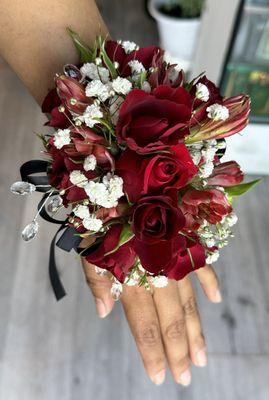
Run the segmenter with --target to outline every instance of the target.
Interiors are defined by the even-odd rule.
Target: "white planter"
[[[191,63],[194,53],[200,26],[200,19],[185,19],[169,17],[161,13],[158,9],[160,5],[164,4],[164,0],[150,0],[148,6],[149,11],[152,16],[157,22],[160,37],[161,45],[169,54],[171,56],[186,62]]]

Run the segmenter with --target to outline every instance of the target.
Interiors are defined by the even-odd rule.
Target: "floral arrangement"
[[[44,154],[46,160],[27,162],[21,169],[23,180],[12,185],[11,191],[23,195],[37,190],[45,192],[34,219],[22,232],[23,239],[28,241],[37,235],[38,227],[37,218],[40,214],[50,221],[62,223],[61,227],[72,233],[78,253],[95,266],[98,274],[110,273],[113,280],[112,294],[116,299],[121,295],[123,284],[164,287],[168,278],[179,280],[192,271],[218,259],[220,250],[232,235],[231,227],[238,221],[232,206],[233,197],[242,194],[258,182],[242,183],[244,176],[236,161],[220,162],[225,149],[225,137],[238,133],[247,125],[250,108],[250,98],[243,94],[229,98],[223,98],[218,88],[203,74],[188,83],[181,68],[169,60],[163,50],[155,46],[140,48],[133,42],[105,40],[98,36],[93,50],[83,44],[76,33],[68,30],[81,57],[81,65],[65,65],[62,73],[55,76],[55,88],[49,92],[43,103],[42,111],[49,116],[48,126],[54,128],[53,132],[40,136],[45,147]],[[55,215],[65,207],[68,215],[64,221],[55,220]],[[32,177],[44,170],[46,175]]]

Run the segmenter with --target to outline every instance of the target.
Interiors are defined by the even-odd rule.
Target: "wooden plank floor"
[[[209,366],[204,369],[193,368],[193,383],[190,388],[183,389],[174,384],[169,376],[163,387],[157,388],[146,377],[119,303],[111,315],[102,322],[96,317],[92,298],[86,286],[78,260],[63,253],[57,254],[64,281],[69,294],[62,302],[56,303],[49,286],[47,270],[48,246],[55,228],[44,222],[38,239],[29,243],[22,243],[19,237],[22,227],[32,219],[38,193],[27,199],[18,198],[9,194],[9,184],[18,179],[17,164],[37,156],[40,149],[39,142],[32,132],[42,130],[43,119],[38,108],[17,78],[5,63],[0,61],[0,113],[1,129],[0,156],[1,167],[0,172],[0,235],[1,257],[0,300],[0,400],[84,400],[92,399],[105,400],[152,400],[185,398],[191,400],[269,400],[268,372],[269,368],[269,261],[268,253],[269,206],[269,177],[265,178],[263,183],[241,200],[236,208],[240,218],[235,238],[216,266],[221,282],[224,300],[220,306],[208,303],[198,287],[198,295],[209,351]],[[142,44],[157,43],[155,25],[143,15],[143,2],[128,0],[104,0],[99,3],[113,35],[134,40]]]

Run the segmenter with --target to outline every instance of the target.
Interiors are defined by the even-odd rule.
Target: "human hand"
[[[144,287],[130,286],[125,286],[121,298],[126,317],[140,353],[146,370],[150,378],[155,384],[160,385],[165,379],[166,362],[169,367],[176,382],[184,386],[189,385],[191,381],[190,362],[197,366],[203,366],[207,365],[206,346],[194,292],[189,276],[185,278],[178,282],[170,279],[167,286],[163,288],[152,287],[152,291],[147,291]],[[95,300],[98,315],[102,318],[106,317],[112,310],[114,303],[110,291],[112,283],[108,276],[98,276],[93,265],[83,259],[83,264],[86,280],[91,290]],[[207,297],[213,302],[217,303],[221,301],[218,280],[212,267],[206,266],[196,271],[197,276]]]

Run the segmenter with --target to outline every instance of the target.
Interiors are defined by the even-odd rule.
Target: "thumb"
[[[97,274],[95,270],[95,266],[89,263],[82,257],[82,262],[86,281],[92,292],[95,301],[97,313],[100,318],[105,318],[111,311],[114,305],[114,301],[112,297],[110,292],[112,284],[108,276],[101,276]]]

